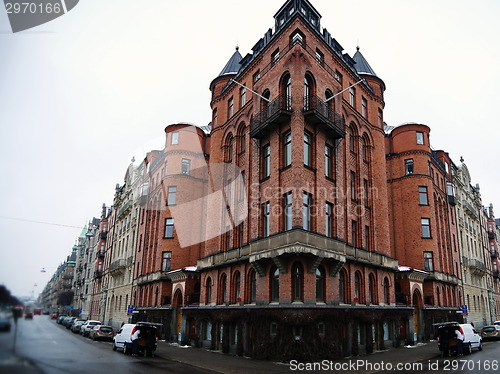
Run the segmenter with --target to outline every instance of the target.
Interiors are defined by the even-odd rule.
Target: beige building
[[[491,304],[490,300],[491,294],[491,257],[485,239],[485,220],[483,212],[479,185],[473,186],[471,182],[471,177],[467,167],[463,162],[457,169],[454,176],[454,184],[456,188],[456,210],[458,225],[458,243],[460,250],[463,287],[463,304],[467,305],[468,315],[464,316],[464,322],[473,323],[475,327],[479,328],[491,322]]]
[[[132,305],[132,285],[137,237],[138,217],[139,213],[138,196],[142,180],[142,165],[136,168],[132,163],[126,171],[123,186],[117,185],[110,221],[108,240],[108,248],[106,262],[109,266],[107,277],[107,294],[106,311],[104,315],[104,322],[118,329],[123,322],[127,322],[132,318],[128,314],[128,305]]]

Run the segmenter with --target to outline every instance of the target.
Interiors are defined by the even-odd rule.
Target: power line
[[[33,220],[19,218],[3,216],[0,216],[0,218],[17,221],[24,222],[34,223],[47,225],[63,227],[74,228],[82,229],[84,227],[80,226],[76,226],[60,224],[55,223],[45,222]]]

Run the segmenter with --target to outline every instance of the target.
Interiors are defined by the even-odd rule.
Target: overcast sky
[[[183,121],[206,126],[211,120],[209,83],[222,69],[238,44],[244,56],[274,23],[273,16],[285,0],[228,1],[174,0],[82,0],[69,13],[51,22],[13,35],[5,11],[0,7],[0,212],[0,284],[4,284],[17,296],[37,295],[60,263],[69,255],[82,226],[94,216],[99,216],[102,203],[111,204],[116,183],[121,183],[131,158],[141,159],[148,149],[161,147],[164,126]],[[498,45],[500,4],[497,0],[350,0],[312,0],[313,5],[323,16],[322,23],[352,57],[359,42],[362,53],[387,85],[385,119],[390,126],[415,121],[430,126],[432,148],[447,150],[457,165],[462,155],[470,170],[473,183],[480,183],[484,206],[494,202],[500,217],[500,199],[497,193],[500,177],[497,164],[499,159],[498,90],[500,86],[500,49]],[[75,228],[15,220],[11,218],[67,225]],[[48,273],[39,272],[43,266]]]

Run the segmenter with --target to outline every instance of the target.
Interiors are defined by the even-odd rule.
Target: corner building
[[[351,58],[329,32],[320,26],[321,16],[308,0],[289,0],[275,15],[275,31],[269,30],[244,58],[237,49],[219,75],[211,84],[213,117],[212,122],[210,163],[235,163],[241,170],[246,186],[243,190],[231,191],[230,197],[247,206],[236,205],[238,218],[241,209],[248,211],[247,219],[208,223],[225,229],[221,235],[204,243],[203,254],[197,265],[200,274],[201,292],[199,304],[183,307],[183,319],[189,328],[183,336],[193,344],[230,353],[261,358],[302,359],[334,358],[360,354],[407,342],[411,337],[412,306],[396,304],[394,279],[398,268],[397,260],[391,256],[383,117],[385,84],[375,73],[359,50]]]

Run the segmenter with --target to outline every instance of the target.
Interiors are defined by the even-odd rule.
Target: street
[[[48,316],[34,316],[33,320],[19,319],[17,328],[16,355],[27,359],[28,361],[16,359],[13,355],[15,326],[7,333],[0,333],[0,373],[14,373],[7,370],[8,365],[14,362],[17,364],[15,374],[26,373],[40,373],[51,374],[70,373],[83,374],[90,373],[94,374],[109,373],[110,369],[118,371],[122,374],[173,373],[205,374],[209,372],[184,364],[157,357],[153,358],[137,358],[125,355],[119,351],[113,351],[110,343],[90,340],[72,332],[49,318]]]

